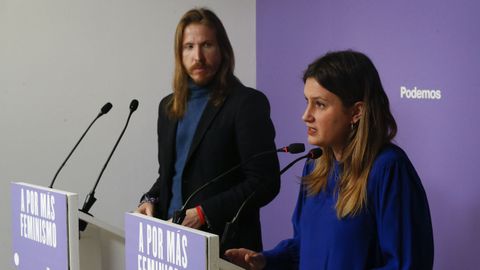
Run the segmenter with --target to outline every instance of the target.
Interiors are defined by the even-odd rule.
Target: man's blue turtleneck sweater
[[[168,212],[168,217],[171,218],[175,210],[178,210],[183,205],[182,190],[181,185],[183,172],[192,141],[201,117],[208,101],[210,90],[207,88],[197,86],[190,82],[189,87],[190,95],[188,101],[186,111],[182,119],[178,123],[176,134],[176,147],[175,170],[172,185],[172,196]]]

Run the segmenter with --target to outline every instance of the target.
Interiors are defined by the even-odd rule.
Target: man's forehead
[[[183,43],[188,42],[201,42],[210,41],[212,42],[217,40],[216,31],[212,28],[208,26],[201,24],[195,23],[197,24],[190,24],[186,26],[183,32]],[[202,31],[205,29],[200,29],[195,26],[206,26],[208,30],[209,31]],[[194,27],[189,27],[192,26]]]

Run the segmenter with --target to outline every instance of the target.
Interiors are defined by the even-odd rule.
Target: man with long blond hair
[[[264,94],[254,89],[244,86],[234,75],[234,57],[233,50],[224,27],[218,17],[210,10],[201,8],[191,10],[184,14],[177,27],[175,37],[175,69],[173,81],[173,92],[162,100],[159,107],[158,128],[158,145],[159,177],[149,191],[143,195],[137,212],[167,220],[172,218],[175,211],[179,209],[193,192],[206,183],[232,167],[245,161],[257,153],[268,151],[273,153],[253,160],[196,194],[188,204],[185,218],[182,225],[203,230],[222,235],[226,223],[232,219],[237,211],[250,194],[255,192],[253,199],[244,210],[239,219],[239,225],[234,239],[227,244],[232,247],[246,247],[260,251],[262,247],[259,208],[271,201],[279,191],[279,166],[274,141],[275,132],[270,117],[270,109],[268,101]]]
[[[302,118],[305,123],[309,144],[321,147],[324,153],[319,159],[306,161],[297,205],[292,220],[294,227],[294,236],[279,243],[274,249],[260,253],[245,249],[226,250],[226,256],[236,263],[250,270],[270,269],[279,270],[296,269],[305,270],[432,269],[434,252],[432,226],[427,198],[420,179],[405,152],[391,142],[398,129],[390,110],[388,98],[382,86],[378,72],[369,58],[361,53],[349,50],[328,53],[309,65],[303,76],[306,108]]]

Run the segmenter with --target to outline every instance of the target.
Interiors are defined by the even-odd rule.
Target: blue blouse
[[[304,270],[339,269],[432,269],[434,252],[431,218],[426,194],[417,173],[404,151],[397,146],[389,143],[381,152],[375,160],[369,175],[367,186],[367,205],[358,215],[337,219],[335,207],[336,197],[335,188],[338,177],[341,173],[341,167],[337,162],[327,181],[327,188],[314,196],[308,196],[302,184],[297,203],[292,219],[294,230],[293,238],[280,242],[273,250],[262,252],[267,260],[267,269],[300,269]],[[307,175],[314,169],[314,161],[307,161],[302,175]]]

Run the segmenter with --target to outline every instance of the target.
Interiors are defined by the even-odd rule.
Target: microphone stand
[[[97,199],[95,197],[95,191],[100,179],[119,143],[125,132],[130,120],[131,116],[138,106],[138,101],[134,99],[130,105],[130,112],[127,119],[126,123],[112,150],[105,163],[97,179],[93,188],[90,193],[86,197],[84,203],[80,211],[88,215],[92,216],[89,211]],[[83,220],[79,220],[79,230],[84,232],[88,223]]]
[[[241,205],[233,219],[229,222],[226,223],[221,239],[221,247],[224,249],[226,244],[235,237],[235,233],[238,229],[238,225],[237,221],[242,210],[256,193],[259,190],[257,189],[249,195],[245,201]],[[307,158],[316,159],[320,157],[323,151],[319,148],[316,148],[311,150],[305,155],[298,158],[291,162],[279,172],[281,176],[284,173],[291,167],[296,163],[301,160]],[[265,185],[260,186],[263,188]],[[221,254],[224,254],[222,250]]]
[[[175,211],[171,221],[176,224],[181,224],[185,218],[186,214],[186,207],[192,198],[201,191],[210,185],[216,182],[223,177],[233,171],[243,166],[249,162],[261,156],[268,154],[272,154],[278,152],[282,152],[299,153],[304,151],[304,145],[299,143],[293,143],[286,147],[281,148],[276,150],[270,150],[261,152],[254,155],[247,159],[243,162],[233,167],[209,181],[193,192],[186,200],[181,209]]]
[[[285,172],[291,167],[299,161],[305,158],[315,159],[319,158],[322,154],[323,153],[321,149],[319,148],[316,148],[312,149],[305,155],[298,158],[291,162],[280,171],[280,175],[281,175]]]
[[[87,133],[91,127],[96,121],[99,118],[103,115],[109,112],[109,111],[112,107],[112,104],[109,102],[102,107],[100,112],[96,117],[90,124],[88,127],[77,142],[66,158],[63,162],[60,167],[56,172],[48,188],[52,188],[57,177],[59,173],[62,169],[79,144]]]

